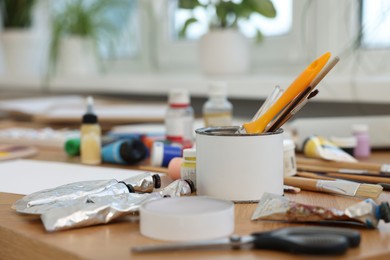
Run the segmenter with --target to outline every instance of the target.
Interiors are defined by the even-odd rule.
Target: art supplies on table
[[[138,246],[130,248],[132,252],[137,254],[170,251],[195,250],[228,249],[253,249],[260,250],[262,249],[288,252],[296,254],[315,255],[337,255],[344,254],[350,248],[354,248],[359,246],[361,239],[359,232],[351,229],[341,228],[319,227],[289,227],[266,232],[259,232],[244,236],[235,235],[227,238],[223,238],[215,240],[204,240],[196,242],[176,243],[171,244],[155,245]]]
[[[110,192],[106,192],[105,196],[100,196],[104,189],[99,193],[99,187],[94,186],[92,191],[98,191],[98,193],[87,194],[83,197],[72,198],[72,194],[78,194],[74,192],[70,193],[65,192],[65,196],[66,200],[60,200],[65,197],[56,196],[54,188],[51,194],[47,194],[45,190],[40,193],[37,197],[43,197],[40,201],[34,200],[42,204],[29,206],[28,210],[17,210],[22,213],[39,214],[46,230],[50,232],[107,223],[124,216],[138,213],[140,206],[149,201],[167,198],[173,198],[188,195],[193,192],[190,182],[183,180],[177,180],[159,191],[148,193],[131,193],[122,189],[123,192],[114,192],[115,189]],[[50,200],[46,202],[44,199],[46,195],[51,195]],[[15,208],[21,205],[14,205]],[[121,184],[117,182],[113,185]]]
[[[269,108],[258,118],[254,121],[243,124],[238,133],[250,133],[248,134],[262,133],[267,131],[267,127],[276,117],[284,109],[292,102],[295,105],[287,110],[292,110],[302,102],[312,91],[317,83],[315,80],[322,70],[324,74],[324,77],[327,73],[334,65],[327,71],[327,69],[323,69],[327,63],[331,55],[328,51],[310,64]],[[317,81],[319,82],[322,78]],[[332,64],[333,62],[329,63]]]
[[[334,172],[343,172],[347,173],[349,172],[353,172],[353,170],[357,170],[356,174],[363,174],[367,173],[372,174],[385,175],[390,174],[390,164],[385,164],[369,162],[347,162],[331,161],[319,159],[309,158],[298,157],[297,160],[298,167],[301,166],[314,166],[321,167],[332,168]]]
[[[303,151],[306,156],[312,158],[316,158],[333,161],[354,162],[358,161],[354,157],[338,147],[325,138],[321,136],[311,136],[304,141],[303,147]]]
[[[15,202],[12,207],[19,213],[34,214],[41,214],[52,209],[71,203],[71,201],[89,198],[99,197],[122,194],[133,193],[150,193],[156,188],[161,188],[161,180],[159,175],[146,172],[120,181],[115,179],[101,180],[94,180],[71,183],[52,188],[46,189],[32,193]]]
[[[209,88],[208,99],[203,105],[202,110],[204,121],[205,127],[216,126],[231,126],[232,124],[233,105],[227,98],[227,86],[226,82],[213,81],[209,83]]]
[[[8,145],[0,144],[0,161],[10,160],[14,159],[25,158],[31,157],[37,154],[38,154],[38,150],[35,148],[30,146],[16,145]]]
[[[359,183],[349,181],[335,180],[329,180],[313,179],[302,177],[284,177],[284,184],[295,186],[300,188],[304,190],[315,191],[323,192],[333,194],[337,194],[356,197],[373,198],[377,198],[383,190],[383,187],[379,185]]]
[[[102,132],[100,126],[98,122],[98,118],[94,111],[94,103],[93,99],[90,95],[86,100],[86,113],[82,117],[82,124],[80,130],[80,147],[81,163],[86,164],[96,165],[101,163],[101,138]]]
[[[193,136],[194,112],[191,104],[189,92],[185,89],[173,89],[169,91],[168,102],[169,106],[166,112],[165,119],[166,139],[172,142],[178,143],[182,145],[186,148],[192,147],[193,141]]]
[[[214,239],[231,235],[234,230],[234,204],[230,201],[222,200],[209,197],[199,196],[171,198],[160,200],[156,200],[144,203],[140,209],[140,233],[145,236],[154,239],[172,241],[198,241],[204,239]]]
[[[283,195],[283,178],[284,174],[283,163],[284,156],[283,149],[283,131],[280,129],[272,133],[262,134],[236,134],[238,127],[210,127],[208,128],[201,128],[196,130],[196,177],[197,191],[198,195],[207,196],[239,202],[258,201],[261,196],[264,192],[270,192]]]
[[[275,194],[265,193],[261,198],[256,209],[251,218],[253,220],[266,220],[279,221],[316,223],[319,224],[333,223],[358,225],[369,228],[377,228],[378,225],[381,219],[386,223],[390,223],[390,207],[388,202],[383,202],[378,205],[371,198],[357,203],[343,210],[332,208],[328,208],[320,206],[308,205],[289,200],[288,198]]]
[[[341,137],[351,136],[352,132],[351,125],[358,124],[365,124],[369,126],[370,144],[372,149],[385,149],[390,147],[390,137],[389,133],[390,125],[390,116],[386,115],[373,115],[371,116],[349,116],[306,118],[297,118],[289,123],[287,127],[290,131],[295,133],[296,142],[298,150],[302,150],[302,145],[304,141],[314,133],[319,136],[323,136],[330,139],[332,136]]]

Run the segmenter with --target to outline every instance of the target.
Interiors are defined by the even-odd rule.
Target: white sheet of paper
[[[20,159],[22,160],[17,160],[0,162],[0,192],[19,194],[26,195],[41,190],[51,188],[70,183],[79,181],[113,179],[122,180],[142,173],[145,171],[112,168],[82,165],[66,163],[26,160]]]

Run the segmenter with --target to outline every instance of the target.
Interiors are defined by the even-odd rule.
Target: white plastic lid
[[[343,148],[347,148],[347,147],[351,148],[356,146],[357,145],[357,141],[356,137],[352,136],[348,137],[332,137],[331,136],[330,141],[339,147]]]
[[[156,166],[157,167],[162,166],[163,159],[164,153],[164,144],[161,142],[154,142],[151,151],[151,157],[150,161],[152,166]]]
[[[174,89],[170,90],[168,101],[169,104],[182,104],[180,105],[190,104],[190,98],[188,90],[184,89]]]
[[[184,149],[183,152],[183,157],[195,157],[196,159],[196,149],[194,148],[186,148],[188,149]]]
[[[214,81],[209,83],[209,95],[212,96],[224,97],[227,96],[227,86],[226,82],[218,81]]]
[[[145,203],[140,206],[140,231],[142,235],[155,239],[174,241],[192,241],[208,239],[213,239],[225,237],[231,235],[234,229],[234,204],[230,201],[221,200],[207,197],[196,197],[165,198]]]
[[[364,133],[369,131],[369,128],[367,124],[356,124],[352,125],[352,132],[355,133]]]

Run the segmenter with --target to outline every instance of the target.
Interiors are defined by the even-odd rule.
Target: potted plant
[[[50,73],[55,70],[61,75],[87,75],[96,74],[100,71],[99,64],[98,46],[105,41],[108,42],[114,38],[114,33],[118,32],[118,26],[116,21],[123,23],[123,19],[118,19],[118,16],[124,15],[126,0],[100,0],[92,1],[74,0],[61,3],[53,13],[52,34],[50,53]]]
[[[209,31],[199,40],[199,55],[201,68],[204,73],[209,74],[241,74],[247,72],[249,68],[249,61],[250,59],[248,39],[239,32],[239,22],[242,20],[247,20],[253,15],[261,15],[270,18],[276,17],[276,11],[271,0],[247,0],[235,1],[213,0],[178,0],[178,8],[193,10],[196,8],[202,8],[207,12],[209,19]],[[189,26],[199,21],[192,15],[184,24],[178,36],[184,36]],[[257,40],[261,40],[262,36],[261,32],[257,27]]]
[[[3,58],[4,74],[10,77],[18,76],[36,76],[44,73],[44,66],[45,42],[44,35],[40,34],[33,30],[32,26],[33,22],[33,12],[36,0],[2,0],[0,5],[3,30],[0,34]]]

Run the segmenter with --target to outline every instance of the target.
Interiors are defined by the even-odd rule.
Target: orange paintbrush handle
[[[331,55],[328,51],[320,57],[309,65],[295,80],[287,89],[283,94],[263,115],[253,122],[247,123],[243,125],[247,133],[252,134],[258,133],[262,133],[268,124],[284,107],[309,86],[309,85],[326,64],[329,59]]]

